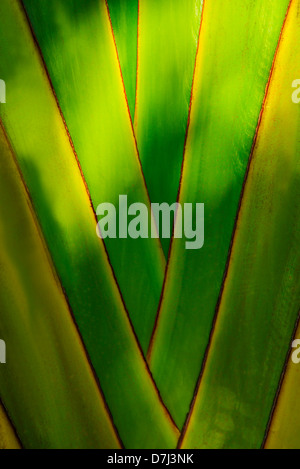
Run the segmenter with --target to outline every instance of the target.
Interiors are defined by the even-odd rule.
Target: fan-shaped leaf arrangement
[[[6,103],[0,104],[0,338],[6,341],[7,363],[0,365],[0,448],[259,448],[300,447],[298,386],[300,369],[290,359],[291,343],[295,337],[299,311],[300,221],[299,204],[300,106],[292,101],[293,82],[300,77],[300,0],[235,0],[234,9],[230,0],[109,0],[2,0],[0,6],[0,78],[6,83]],[[129,204],[141,202],[150,210],[150,203],[205,203],[205,244],[201,250],[187,250],[183,238],[99,239],[96,233],[98,204],[109,202],[118,206],[120,195],[127,195]]]

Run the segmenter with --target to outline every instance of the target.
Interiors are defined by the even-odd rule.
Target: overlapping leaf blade
[[[300,449],[299,428],[299,394],[300,372],[300,368],[298,363],[293,363],[291,354],[289,353],[287,365],[282,385],[279,390],[279,394],[267,434],[265,445],[265,449]],[[300,329],[298,326],[295,338],[297,341],[300,336]]]
[[[184,147],[194,69],[200,22],[203,1],[199,0],[159,0],[141,0],[139,7],[138,75],[135,125],[138,147],[151,201],[155,203],[166,203],[173,204],[177,198]],[[169,239],[162,239],[164,251],[168,256]]]
[[[279,390],[280,391],[274,412],[270,427],[268,430],[265,446],[266,449],[300,449],[299,428],[299,394],[300,372],[300,368],[298,363],[293,363],[291,354],[288,359],[287,367],[282,386]],[[298,326],[295,338],[297,341],[300,336],[300,329]]]
[[[0,241],[1,245],[0,258],[0,336],[5,338],[7,345],[7,364],[0,367],[0,396],[11,416],[24,445],[28,448],[118,448],[120,445],[75,327],[61,287],[55,275],[23,184],[13,161],[13,156],[0,126]],[[13,439],[10,431],[8,440],[13,445]]]
[[[2,0],[0,7],[1,17],[5,18],[5,23],[0,30],[1,53],[0,74],[6,81],[8,92],[7,104],[1,110],[1,116],[32,198],[35,210],[56,268],[67,295],[85,344],[100,381],[105,396],[122,439],[126,447],[173,447],[177,440],[177,432],[160,400],[134,336],[111,271],[102,242],[95,235],[96,222],[78,166],[38,52],[34,46],[25,16],[21,10],[18,2],[13,3],[8,0]]]
[[[189,251],[185,249],[185,239],[174,239],[163,300],[156,332],[149,355],[151,368],[163,398],[179,427],[183,425],[190,405],[209,338],[220,291],[244,178],[267,83],[275,51],[289,1],[255,3],[249,0],[237,1],[233,10],[231,1],[205,1],[197,62],[190,122],[180,196],[180,203],[205,203],[205,245],[200,251]]]
[[[298,70],[299,53],[295,55],[292,45],[299,39],[300,23],[297,14],[300,4],[299,0],[294,0],[285,24],[268,91],[243,197],[226,280],[206,365],[186,435],[182,447],[245,448],[259,448],[262,444],[267,425],[298,315],[300,292],[299,270],[300,266],[299,242],[300,238],[300,192],[299,178],[300,172],[299,157],[300,143],[299,134],[300,112],[291,99],[292,91],[291,85]]]
[[[134,120],[135,111],[136,91],[137,64],[138,12],[139,0],[107,0],[119,57],[122,74],[132,121]]]
[[[71,0],[67,2],[40,0],[25,0],[24,2],[44,57],[56,93],[69,130],[88,186],[95,210],[100,203],[112,203],[118,208],[120,195],[128,195],[128,205],[139,202],[150,206],[141,170],[125,96],[117,55],[105,0]],[[136,332],[145,353],[147,351],[158,305],[164,276],[165,261],[159,240],[155,239],[121,239],[117,234],[117,239],[106,239],[105,242],[114,271]]]
[[[272,148],[276,148],[275,156],[281,163],[280,171],[282,171],[279,187],[290,191],[292,197],[286,211],[290,219],[290,224],[286,225],[285,230],[289,237],[284,236],[281,243],[280,250],[290,243],[290,258],[283,273],[283,279],[281,291],[282,303],[291,306],[297,294],[295,308],[299,307],[300,288],[299,284],[300,274],[299,246],[300,220],[300,208],[299,204],[300,196],[300,107],[290,100],[291,90],[289,86],[299,75],[300,53],[299,49],[294,47],[300,40],[300,23],[299,12],[300,4],[299,0],[293,0],[291,7],[290,16],[288,20],[275,73],[273,89],[277,96],[273,96],[277,111],[275,116],[276,129],[269,128],[272,141]],[[299,427],[299,405],[300,367],[292,362],[292,358],[289,354],[287,368],[269,431],[266,447],[272,449],[293,449],[300,448]],[[294,338],[299,340],[300,334],[299,325]],[[270,110],[274,115],[272,99],[270,95]],[[294,169],[294,177],[290,176]],[[279,205],[282,211],[281,201]],[[281,92],[278,96],[279,87]],[[280,126],[284,131],[280,131]]]
[[[13,450],[20,449],[20,444],[10,423],[3,407],[0,402],[0,450],[6,449]]]
[[[174,448],[179,434],[163,404],[141,353],[147,350],[163,281],[165,262],[158,240],[106,240],[106,250],[96,236],[95,206],[104,201],[118,205],[118,194],[129,194],[129,202],[149,202],[132,127],[133,118],[144,171],[152,202],[175,202],[181,176],[180,202],[205,202],[205,246],[200,252],[186,251],[185,240],[174,240],[157,323],[147,356],[160,391],[179,428],[186,422],[179,446],[185,448],[256,448],[262,443],[297,317],[299,293],[299,108],[292,102],[290,85],[296,77],[300,60],[292,45],[299,43],[299,0],[254,2],[221,0],[161,0],[71,0],[67,2],[39,0],[1,1],[0,13],[6,22],[0,32],[0,77],[7,81],[8,103],[0,112],[13,150],[0,132],[0,246],[0,337],[9,337],[13,365],[0,368],[0,395],[26,447],[118,447],[119,442],[71,317],[61,284],[74,311],[75,318],[110,407],[114,421],[127,448]],[[299,379],[296,367],[289,363],[273,416],[266,447],[299,447],[296,390]],[[0,447],[19,447],[19,443],[0,403]],[[33,209],[11,158],[15,154],[33,201]],[[202,27],[189,117],[190,96],[202,8]],[[139,28],[138,90],[136,98],[137,35],[138,6]],[[143,350],[138,344],[121,297],[122,293]],[[269,81],[271,65],[282,26],[279,52]],[[169,240],[162,240],[166,256],[169,248]],[[32,33],[38,40],[34,47]]]

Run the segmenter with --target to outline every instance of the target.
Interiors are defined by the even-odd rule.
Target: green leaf
[[[142,174],[126,100],[114,41],[105,0],[69,0],[68,2],[40,0],[26,0],[24,2],[44,57],[56,94],[70,133],[91,197],[95,210],[100,203],[112,203],[118,208],[120,195],[128,195],[128,205],[139,202],[150,206]],[[105,242],[111,263],[117,279],[134,327],[144,352],[147,351],[155,319],[164,277],[165,261],[159,240],[155,239],[118,239],[106,239]]]
[[[0,126],[0,153],[1,157],[0,174],[0,308],[0,337],[5,339],[7,350],[6,365],[0,365],[0,395],[16,426],[20,437],[26,448],[116,448],[120,446],[84,351],[82,344],[75,327],[64,295],[51,263],[35,218],[32,207],[14,162],[13,156]],[[8,433],[10,441],[12,436]]]
[[[183,425],[192,399],[210,335],[225,269],[241,192],[257,124],[272,63],[288,4],[288,0],[275,3],[270,0],[255,3],[250,0],[235,1],[234,10],[230,1],[205,1],[197,62],[189,128],[179,203],[205,203],[205,243],[203,249],[190,251],[185,249],[185,239],[174,239],[157,329],[149,352],[151,369],[165,403],[179,427]]]
[[[300,449],[300,441],[299,434],[300,430],[299,419],[299,397],[300,375],[300,370],[299,363],[293,363],[291,355],[289,355],[288,358],[287,366],[283,381],[279,390],[279,395],[272,417],[270,428],[268,428],[267,437],[265,445],[265,449]],[[300,334],[300,327],[298,327],[295,336],[295,340],[299,340]],[[299,352],[297,357],[299,359]]]
[[[10,423],[3,407],[0,402],[0,450],[6,449],[10,450],[14,450],[21,449],[20,444],[17,437],[16,438],[15,432]]]
[[[126,93],[132,121],[134,121],[136,94],[137,60],[138,15],[139,0],[107,0],[115,39],[117,47]]]
[[[178,433],[160,400],[137,343],[111,271],[103,244],[96,236],[96,222],[81,174],[38,52],[33,42],[26,18],[18,3],[4,0],[0,3],[0,16],[6,19],[0,30],[1,56],[0,75],[7,83],[7,104],[0,108],[1,116],[31,196],[33,204],[56,269],[73,311],[77,323],[122,440],[127,448],[141,448],[175,447]]]
[[[300,292],[300,281],[299,277],[300,261],[299,245],[300,237],[300,169],[299,160],[300,142],[299,137],[300,115],[299,109],[292,101],[292,83],[298,71],[300,54],[292,48],[300,39],[300,23],[298,14],[300,1],[296,0],[289,11],[283,30],[260,123],[241,205],[227,276],[206,364],[182,446],[186,448],[261,448],[276,393],[298,315]]]
[[[139,6],[138,74],[137,93],[137,103],[135,119],[135,128],[140,155],[150,196],[151,202],[173,204],[177,199],[184,148],[196,53],[198,41],[202,4],[203,0],[187,0],[183,1],[165,0],[142,0]],[[164,251],[167,257],[170,239],[162,239]]]
[[[281,250],[283,248],[287,249],[290,242],[290,259],[282,273],[283,279],[278,300],[282,299],[282,304],[295,309],[299,308],[300,286],[299,272],[300,266],[299,252],[300,234],[300,164],[299,160],[300,148],[299,132],[300,122],[300,105],[292,102],[289,95],[295,90],[288,86],[299,78],[300,49],[294,46],[300,42],[300,19],[299,15],[300,1],[294,0],[292,3],[273,81],[274,99],[277,103],[276,114],[271,107],[271,111],[276,120],[276,133],[271,126],[269,136],[272,143],[273,154],[278,166],[278,174],[281,170],[280,183],[280,189],[290,192],[289,206],[284,198],[285,205],[280,201],[281,210],[286,210],[289,218],[289,224],[283,227]],[[266,443],[266,448],[271,449],[296,449],[300,448],[300,423],[299,419],[300,409],[299,397],[300,375],[300,365],[293,363],[292,358],[289,353],[287,367],[274,412]],[[300,337],[300,327],[298,326],[295,337],[298,341]],[[277,86],[281,89],[279,95]]]

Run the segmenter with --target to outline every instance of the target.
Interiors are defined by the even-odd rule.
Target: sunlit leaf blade
[[[289,214],[290,221],[294,226],[292,232],[288,224],[285,230],[290,236],[283,238],[280,249],[285,248],[287,244],[292,242],[290,260],[283,279],[286,283],[284,293],[286,302],[290,301],[291,305],[294,298],[294,290],[298,295],[298,305],[299,307],[300,288],[299,284],[300,278],[299,274],[300,270],[299,250],[300,238],[300,209],[299,205],[300,195],[300,163],[299,159],[300,151],[300,106],[291,102],[289,85],[299,76],[300,50],[294,45],[300,43],[300,19],[299,15],[300,1],[294,0],[292,6],[283,41],[274,78],[274,86],[283,84],[285,92],[276,97],[279,112],[276,113],[276,126],[282,124],[283,132],[272,134],[272,147],[277,148],[275,156],[282,160],[280,169],[282,173],[281,180],[281,188],[287,189],[289,183],[292,196],[290,204],[286,209]],[[291,362],[293,357],[289,356],[288,365],[267,440],[266,447],[272,449],[289,448],[300,449],[300,407],[299,398],[300,376],[300,366]],[[295,339],[300,339],[300,326],[296,332]],[[295,172],[292,180],[291,174],[293,167]],[[289,237],[294,233],[294,239]]]
[[[265,446],[266,449],[300,449],[300,440],[299,435],[300,431],[299,418],[299,397],[300,375],[300,368],[299,363],[293,363],[291,355],[289,358],[288,364],[276,407],[274,413],[269,430]],[[297,340],[300,336],[300,329],[298,326],[295,339]]]
[[[170,204],[176,202],[177,198],[184,147],[194,69],[202,6],[202,0],[159,0],[141,0],[139,7],[138,73],[137,94],[137,102],[135,120],[135,128],[140,155],[151,201],[157,203],[166,202]],[[170,239],[163,239],[161,243],[167,256]]]
[[[67,2],[42,0],[24,0],[25,4],[45,59],[55,90],[75,147],[91,196],[95,208],[101,203],[109,202],[118,207],[119,195],[128,195],[128,205],[138,202],[149,205],[147,194],[138,157],[112,32],[105,0],[71,0]],[[154,323],[162,286],[165,264],[163,253],[158,239],[121,239],[107,239],[106,244],[110,259],[136,332],[145,353],[147,351]]]
[[[33,43],[26,19],[17,2],[2,0],[0,6],[0,16],[6,20],[0,29],[1,59],[0,74],[7,83],[7,104],[0,108],[1,116],[31,195],[36,213],[40,223],[57,271],[67,295],[86,347],[100,381],[106,399],[123,442],[127,448],[137,447],[142,448],[172,447],[176,444],[177,432],[160,400],[136,341],[109,266],[102,242],[96,236],[96,222],[84,184],[43,67]]]
[[[193,448],[199,447],[228,448],[257,448],[261,447],[283,368],[290,345],[298,314],[300,291],[300,255],[299,251],[300,233],[300,167],[299,160],[300,140],[299,136],[300,114],[298,107],[292,102],[292,83],[297,75],[300,55],[292,46],[300,40],[299,0],[294,0],[284,27],[250,166],[238,220],[228,272],[207,360],[189,425],[182,447]]]
[[[20,449],[20,444],[17,437],[16,438],[15,432],[10,423],[4,409],[0,402],[0,450],[13,450]]]
[[[13,420],[23,444],[28,448],[119,448],[119,443],[74,324],[62,290],[53,270],[21,179],[14,164],[10,150],[0,127],[0,275],[0,337],[5,338],[7,349],[7,363],[0,366],[0,396]]]
[[[229,0],[207,0],[204,5],[203,16],[193,94],[193,99],[180,198],[181,203],[205,203],[205,243],[203,249],[190,251],[185,249],[185,239],[175,239],[173,244],[161,311],[158,322],[158,326],[151,349],[151,369],[166,404],[179,427],[183,425],[193,394],[210,335],[227,259],[245,173],[276,48],[288,5],[288,1],[274,2],[270,0],[259,2],[240,0],[235,2],[234,8]]]
[[[107,0],[116,43],[121,67],[129,107],[132,120],[134,120],[135,109],[136,91],[137,63],[137,48],[138,26],[138,10],[139,0]]]

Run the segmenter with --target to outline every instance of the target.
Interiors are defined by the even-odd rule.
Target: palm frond
[[[299,204],[300,105],[291,97],[299,74],[300,0],[235,0],[144,0],[1,0],[0,7],[0,185],[0,337],[6,341],[7,363],[0,363],[0,449],[35,448],[184,449],[207,448],[299,448],[298,367],[291,360],[292,341],[299,338],[300,259],[299,252],[300,215]],[[118,205],[120,195],[127,195],[128,205],[141,202],[150,214],[150,203],[205,204],[205,241],[202,249],[186,250],[186,238],[119,237],[100,239],[96,232],[100,204],[113,203],[122,220],[124,207]]]
[[[149,353],[152,372],[165,402],[179,427],[183,426],[193,395],[212,329],[232,239],[242,189],[273,60],[289,1],[275,3],[271,1],[255,4],[251,1],[238,2],[233,12],[231,2],[208,2],[204,4],[202,25],[200,35],[188,137],[186,147],[179,202],[184,203],[205,202],[205,247],[197,251],[185,250],[185,239],[174,239],[168,267],[163,300],[159,313],[158,322]]]

